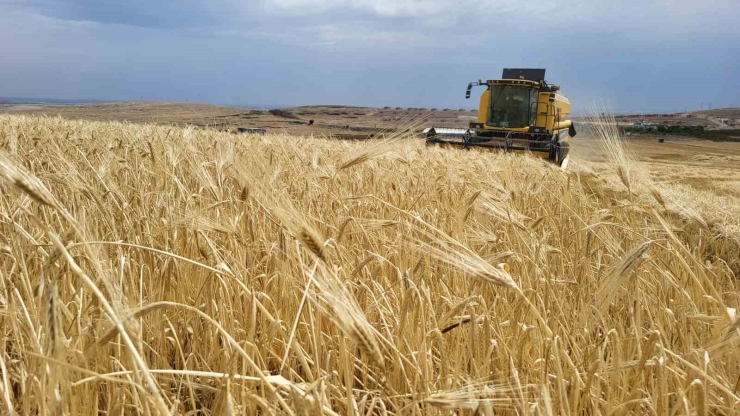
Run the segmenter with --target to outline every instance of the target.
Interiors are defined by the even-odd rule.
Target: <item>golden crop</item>
[[[713,232],[714,223],[651,182],[627,153],[622,153],[607,119],[600,130],[611,145],[612,164],[597,168],[573,162],[569,173],[529,157],[427,148],[418,140],[400,136],[372,144],[280,135],[248,136],[163,126],[67,121],[57,118],[0,116],[0,246],[0,327],[2,331],[0,408],[4,414],[43,415],[290,414],[406,415],[439,414],[518,415],[735,414],[740,412],[740,325],[738,321],[737,247],[730,237]]]

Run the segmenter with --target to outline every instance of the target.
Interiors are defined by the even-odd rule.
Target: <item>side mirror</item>
[[[486,85],[481,81],[483,80],[479,80],[476,82],[470,82],[467,87],[466,91],[466,95],[465,98],[468,99],[470,98],[471,92],[473,86],[479,86]]]
[[[568,131],[570,137],[572,137],[576,136],[577,133],[575,127],[573,123],[571,123],[571,124]]]

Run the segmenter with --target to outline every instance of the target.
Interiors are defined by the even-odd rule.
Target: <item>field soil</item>
[[[377,108],[342,106],[313,106],[288,108],[282,109],[282,113],[263,109],[252,109],[211,105],[162,102],[124,102],[88,105],[0,105],[0,113],[59,116],[70,119],[98,121],[127,121],[141,123],[171,124],[181,126],[191,125],[206,128],[236,131],[238,127],[253,128],[264,128],[273,133],[284,133],[298,135],[359,134],[376,133],[401,126],[405,126],[414,120],[424,119],[433,125],[440,125],[456,127],[467,127],[469,122],[476,119],[477,110],[459,109],[439,109]],[[309,126],[311,120],[315,121]]]

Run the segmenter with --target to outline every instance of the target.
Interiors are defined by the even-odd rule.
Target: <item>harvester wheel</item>
[[[569,156],[570,148],[570,144],[566,141],[560,141],[556,149],[556,153],[557,157],[556,161],[561,167],[565,163]]]
[[[568,169],[569,160],[569,156],[568,156],[561,162],[560,167],[562,170],[567,171]]]

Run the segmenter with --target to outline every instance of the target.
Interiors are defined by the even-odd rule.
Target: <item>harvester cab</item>
[[[466,98],[470,98],[473,87],[483,86],[487,89],[480,95],[477,121],[471,122],[468,129],[444,128],[430,127],[424,130],[427,145],[437,145],[467,148],[478,148],[511,152],[527,152],[557,164],[563,168],[567,168],[569,153],[569,139],[577,134],[571,120],[567,120],[571,107],[569,100],[559,92],[560,88],[545,81],[545,69],[507,69],[503,70],[501,79],[471,82],[466,89]]]

